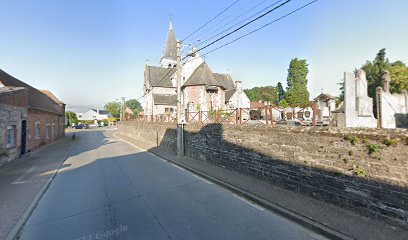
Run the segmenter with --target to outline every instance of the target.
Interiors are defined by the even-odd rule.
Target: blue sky
[[[181,40],[235,0],[211,0],[203,1],[184,0],[174,1],[90,0],[1,0],[0,24],[2,32],[0,39],[0,68],[39,89],[48,89],[67,104],[80,105],[93,105],[102,104],[120,97],[139,97],[143,95],[143,73],[145,61],[159,65],[171,13],[177,38]],[[374,58],[379,49],[386,48],[390,61],[401,60],[408,64],[408,32],[406,28],[408,21],[408,0],[321,0],[311,6],[235,43],[208,55],[205,60],[215,72],[230,72],[235,80],[241,80],[246,88],[268,85],[275,85],[280,81],[286,86],[287,69],[291,59],[296,57],[306,59],[309,64],[309,89],[313,98],[322,90],[335,95],[339,94],[337,83],[342,77],[344,71],[352,71],[366,61]],[[195,45],[197,39],[203,39],[216,28],[215,24],[232,14],[238,14],[263,0],[242,0],[201,32],[186,41]],[[231,39],[266,23],[309,1],[305,0],[294,0],[289,4],[231,37]],[[259,9],[275,2],[267,0]]]

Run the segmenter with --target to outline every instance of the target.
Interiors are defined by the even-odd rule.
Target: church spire
[[[161,61],[162,66],[168,67],[168,64],[174,64],[177,56],[177,42],[173,27],[172,20],[171,18],[170,21],[170,22],[167,36],[164,48],[164,52]]]

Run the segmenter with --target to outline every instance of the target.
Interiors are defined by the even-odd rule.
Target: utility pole
[[[176,78],[177,86],[177,157],[181,157],[184,156],[184,138],[183,133],[184,123],[182,117],[181,110],[182,112],[181,99],[181,49],[180,51],[181,46],[181,42],[177,40],[177,57],[176,61],[177,61],[176,65],[177,71],[176,75],[177,79]]]
[[[120,123],[122,124],[123,119],[124,111],[125,97],[121,97],[122,102],[121,102],[120,117]]]

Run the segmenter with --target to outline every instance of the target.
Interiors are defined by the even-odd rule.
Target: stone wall
[[[20,153],[21,139],[21,121],[27,118],[27,109],[23,107],[13,106],[4,104],[0,104],[0,168],[4,164],[18,157]],[[10,148],[6,146],[6,131],[8,126],[14,126],[16,130],[15,131],[15,141],[16,145]]]
[[[370,217],[382,219],[408,226],[408,131],[404,130],[369,129],[358,129],[289,127],[278,127],[265,129],[265,127],[245,126],[241,129],[230,125],[209,125],[202,127],[194,125],[187,125],[185,129],[185,150],[186,156],[205,161],[265,180],[280,186],[357,212]],[[160,145],[168,148],[175,152],[176,146],[175,132],[176,126],[159,123],[127,122],[120,127],[120,132],[141,142],[149,143],[151,148]]]

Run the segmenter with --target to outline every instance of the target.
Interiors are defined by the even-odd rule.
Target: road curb
[[[185,169],[190,172],[210,181],[228,190],[257,204],[299,224],[320,234],[331,239],[342,240],[352,240],[353,238],[335,230],[320,223],[315,220],[299,214],[288,209],[271,202],[245,190],[226,182],[222,180],[208,175],[204,173],[181,163],[175,161],[167,157],[156,152],[144,149],[120,137],[115,134],[112,134],[117,138],[134,146],[142,150],[147,151],[169,162]]]
[[[57,169],[55,170],[54,171],[52,175],[49,179],[44,185],[33,199],[32,201],[23,214],[14,226],[5,239],[6,240],[12,240],[17,239],[19,238],[19,234],[28,219],[31,215],[31,214],[46,191],[64,163],[68,156],[76,145],[78,141],[75,141],[68,150],[67,152],[62,159]]]

